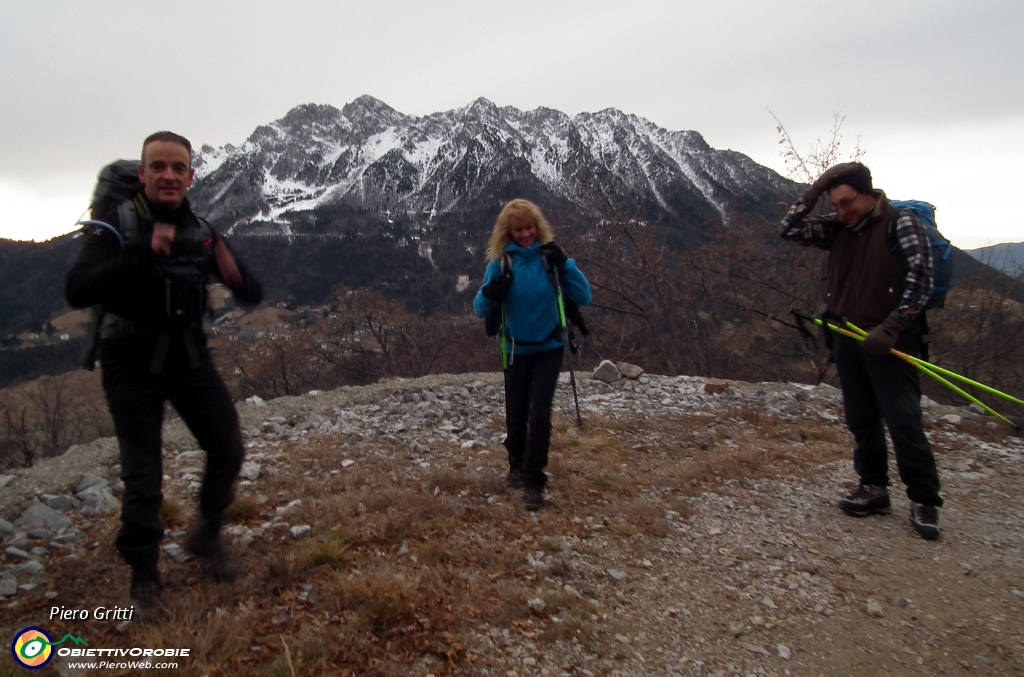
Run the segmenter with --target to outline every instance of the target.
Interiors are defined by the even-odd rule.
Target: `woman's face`
[[[519,246],[525,248],[530,246],[536,241],[537,235],[536,227],[533,222],[516,218],[511,220],[510,228],[512,240]]]

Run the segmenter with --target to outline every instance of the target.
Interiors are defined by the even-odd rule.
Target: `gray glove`
[[[861,164],[857,162],[849,162],[835,165],[823,172],[805,192],[803,198],[803,202],[809,209],[813,209],[822,195],[827,191],[829,185],[838,178],[852,174],[860,168]]]
[[[868,333],[863,342],[863,347],[870,355],[883,355],[889,353],[894,346],[900,334],[907,326],[907,321],[895,314],[890,314],[883,323],[875,327]]]

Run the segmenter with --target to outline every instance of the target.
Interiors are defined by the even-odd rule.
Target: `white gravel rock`
[[[239,475],[242,478],[251,481],[256,481],[259,477],[262,469],[261,464],[253,461],[246,461],[242,466]]]
[[[67,516],[41,503],[33,503],[19,518],[14,521],[14,525],[26,529],[40,528],[55,529],[61,529],[73,526],[72,520]]]
[[[80,511],[82,516],[92,517],[117,514],[120,509],[120,503],[111,491],[109,484],[105,483],[101,485],[93,485],[75,495],[82,501],[83,505]]]
[[[616,365],[609,360],[603,360],[591,375],[592,379],[607,383],[611,383],[620,379],[620,373]]]
[[[190,557],[178,543],[171,543],[163,546],[163,550],[166,555],[176,562],[181,563],[188,561]]]

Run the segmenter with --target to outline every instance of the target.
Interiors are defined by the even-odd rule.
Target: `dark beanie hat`
[[[838,177],[828,185],[827,191],[841,185],[848,185],[855,190],[860,193],[866,194],[871,192],[873,188],[870,170],[862,164],[858,163],[858,168],[851,173]]]

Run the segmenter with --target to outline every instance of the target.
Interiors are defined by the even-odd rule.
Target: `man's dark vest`
[[[890,208],[888,200],[882,195],[872,211],[869,222],[857,232],[845,227],[837,234],[830,251],[827,267],[826,300],[830,310],[867,331],[882,323],[891,312],[896,309],[902,296],[904,272],[898,255],[893,252],[893,243],[889,235]]]

